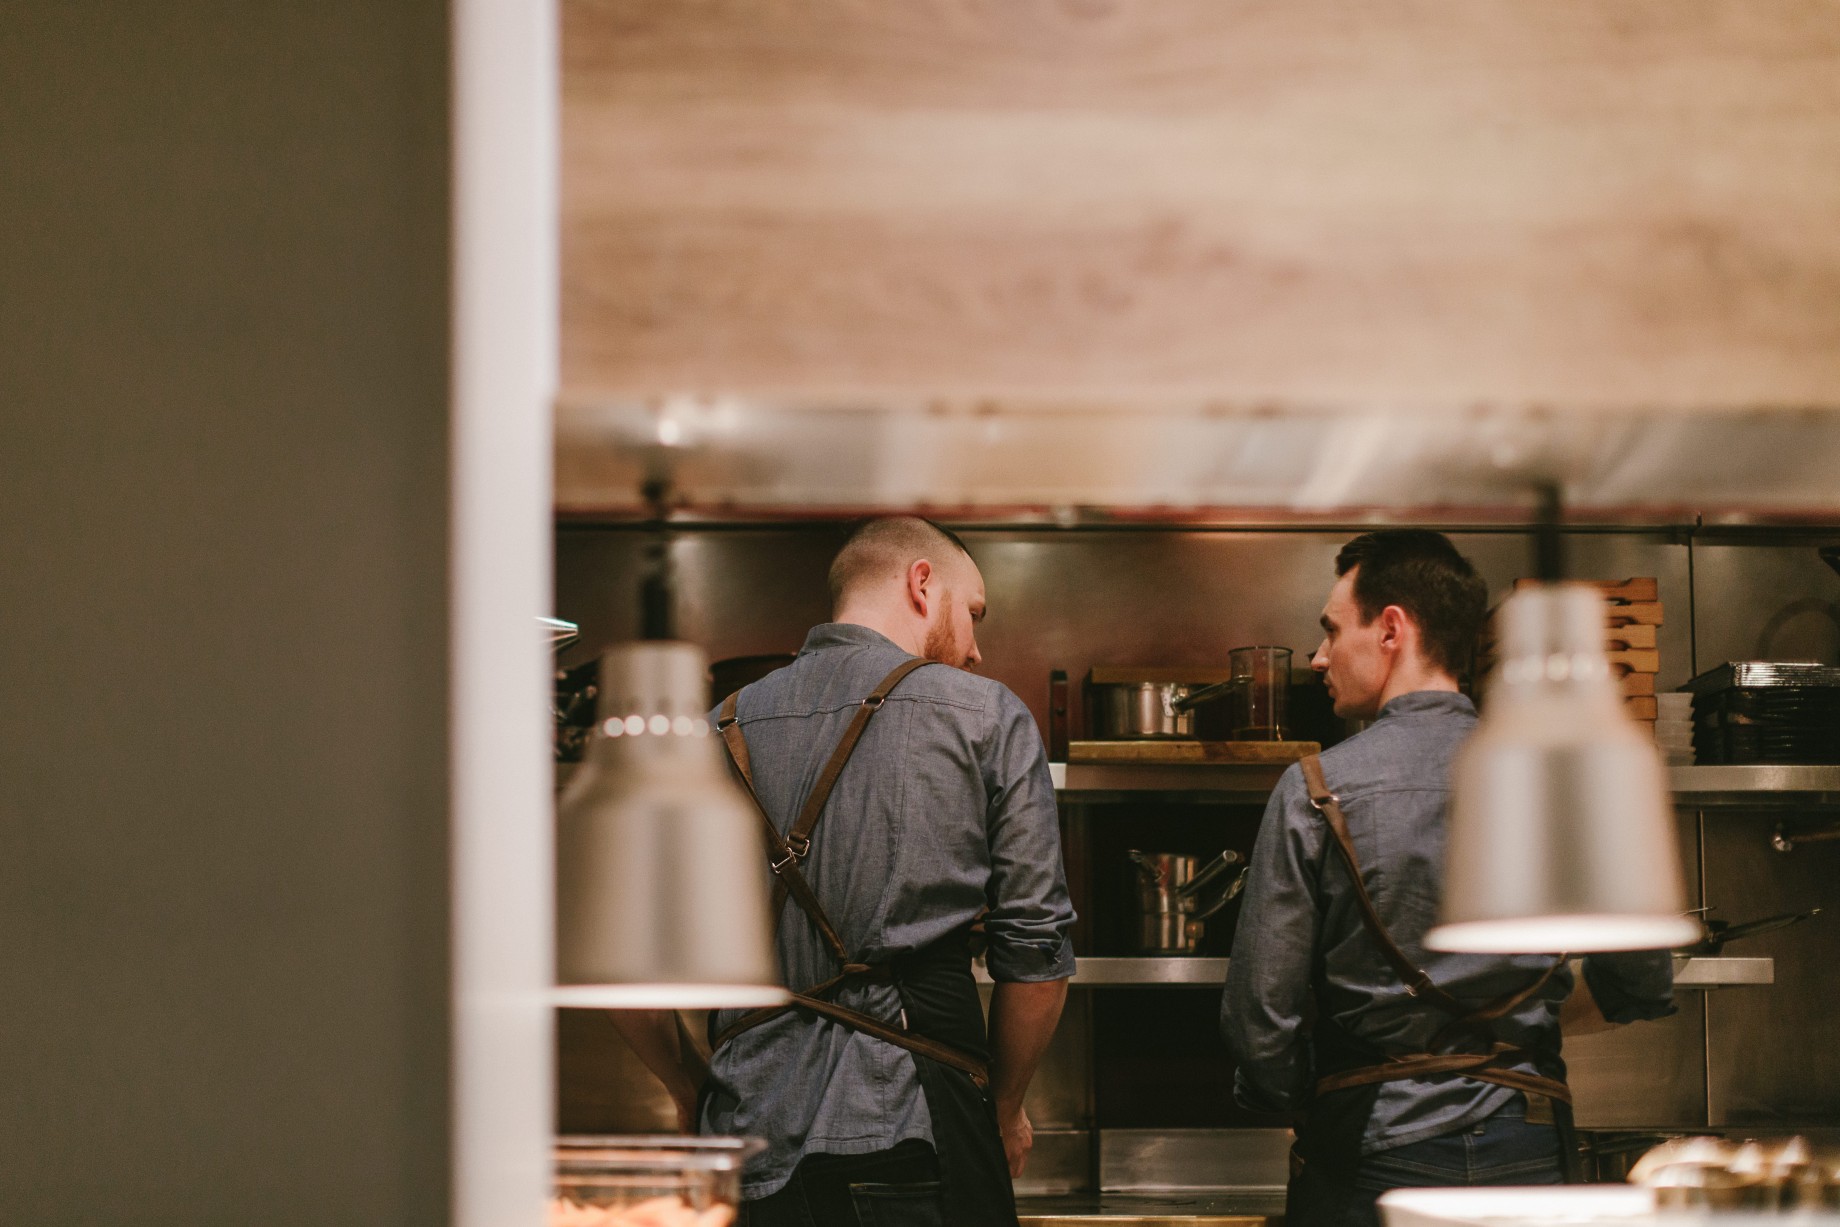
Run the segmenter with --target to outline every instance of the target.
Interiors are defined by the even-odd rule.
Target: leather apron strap
[[[1512,1011],[1542,989],[1565,961],[1564,954],[1529,985],[1471,1008],[1441,988],[1403,952],[1387,930],[1365,885],[1349,827],[1338,797],[1328,787],[1319,755],[1310,755],[1299,762],[1312,806],[1329,826],[1336,849],[1348,870],[1361,921],[1411,996],[1419,997],[1452,1019],[1433,1039],[1431,1046],[1438,1049],[1451,1035],[1466,1030],[1478,1032],[1490,1041],[1489,1051],[1478,1053],[1418,1053],[1388,1058],[1385,1062],[1324,1076],[1315,1085],[1318,1096],[1354,1087],[1446,1073],[1509,1087],[1571,1105],[1572,1095],[1565,1082],[1503,1067],[1527,1053],[1522,1049],[1494,1041],[1490,1024]]]
[[[777,879],[772,909],[776,924],[788,896],[807,915],[842,968],[838,976],[793,993],[791,1004],[752,1011],[739,1018],[714,1036],[712,1046],[717,1049],[742,1033],[796,1009],[806,1010],[968,1074],[980,1087],[988,1083],[987,1064],[973,1056],[826,999],[827,995],[852,982],[888,982],[892,973],[886,964],[865,964],[851,957],[840,935],[798,867],[811,850],[811,836],[834,789],[867,726],[894,688],[913,671],[932,662],[915,657],[897,666],[865,697],[819,776],[790,830],[782,836],[761,802],[754,785],[749,751],[737,717],[739,692],[730,695],[720,710],[717,725],[734,765],[761,818],[772,871]]]

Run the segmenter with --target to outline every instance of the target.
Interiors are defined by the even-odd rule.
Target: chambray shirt
[[[920,948],[984,916],[989,971],[996,981],[1042,981],[1066,978],[1076,969],[1069,933],[1075,917],[1065,885],[1056,804],[1041,736],[1024,703],[996,681],[943,665],[929,665],[907,675],[868,725],[826,806],[801,869],[852,955],[870,963]],[[769,1146],[744,1172],[744,1197],[761,1198],[782,1187],[801,1157],[811,1153],[856,1154],[882,1150],[909,1138],[934,1139],[911,1054],[829,1020],[791,1013],[740,1035],[714,1055],[703,1132],[762,1137]],[[866,626],[834,622],[813,628],[795,662],[742,690],[736,707],[760,800],[782,832],[788,829],[861,701],[908,653]],[[789,900],[780,919],[777,948],[787,985],[801,989],[834,976],[836,963],[807,917]],[[832,999],[886,1021],[900,1019],[901,999],[891,984],[847,986]],[[726,1010],[713,1021],[717,1030],[740,1015]],[[770,878],[763,845],[761,873]]]
[[[1345,863],[1332,848],[1328,824],[1310,805],[1300,766],[1286,771],[1267,806],[1252,859],[1222,1001],[1222,1032],[1237,1061],[1236,1098],[1251,1110],[1292,1113],[1309,1103],[1316,1077],[1305,1021],[1316,1007],[1311,975],[1318,966],[1336,1001],[1332,1016],[1341,1027],[1389,1055],[1424,1052],[1449,1016],[1409,995],[1362,923]],[[1345,812],[1366,887],[1384,924],[1402,951],[1450,995],[1473,1006],[1524,987],[1552,963],[1551,957],[1457,954],[1428,951],[1421,942],[1440,910],[1449,769],[1477,718],[1468,697],[1427,690],[1392,699],[1370,728],[1322,753],[1325,778]],[[1520,1092],[1453,1074],[1382,1083],[1360,1147],[1364,1155],[1460,1130],[1498,1111]],[[1673,1014],[1671,956],[1658,952],[1590,956],[1583,973],[1604,1015],[1614,1023]],[[1531,998],[1493,1026],[1499,1039],[1542,1055],[1513,1067],[1563,1079],[1557,1009],[1573,987],[1572,971],[1563,967]],[[1481,1041],[1468,1037],[1462,1050],[1478,1050]]]

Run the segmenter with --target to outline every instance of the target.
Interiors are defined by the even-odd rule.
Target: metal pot
[[[1204,934],[1205,922],[1237,898],[1243,889],[1248,864],[1242,855],[1229,849],[1203,866],[1197,856],[1131,850],[1129,855],[1137,873],[1139,922],[1138,949],[1143,954],[1194,954]]]
[[[1186,683],[1140,682],[1097,684],[1090,687],[1090,718],[1093,738],[1099,740],[1189,738],[1194,737],[1194,718],[1191,712],[1177,707],[1196,688]]]

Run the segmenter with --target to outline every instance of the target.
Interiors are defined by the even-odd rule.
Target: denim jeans
[[[931,1145],[911,1139],[886,1150],[860,1155],[809,1154],[795,1169],[787,1184],[769,1197],[743,1203],[739,1227],[946,1227],[938,1164]]]
[[[1518,1099],[1482,1122],[1454,1132],[1361,1157],[1351,1170],[1312,1162],[1291,1182],[1287,1204],[1287,1227],[1380,1227],[1376,1199],[1388,1189],[1406,1187],[1441,1187],[1471,1185],[1547,1185],[1563,1183],[1558,1131],[1550,1124],[1528,1124],[1523,1100]]]

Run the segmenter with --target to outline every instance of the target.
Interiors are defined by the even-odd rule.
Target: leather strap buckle
[[[872,693],[861,700],[861,706],[873,711],[879,709],[885,701],[887,696],[879,693]]]
[[[716,723],[715,727],[718,732],[724,732],[730,727],[738,723],[738,716],[731,715],[725,717],[719,718]]]
[[[1339,796],[1331,792],[1320,798],[1314,795],[1309,797],[1309,803],[1319,814],[1326,814],[1328,805],[1339,806]]]
[[[809,855],[811,846],[809,837],[794,832],[786,838],[788,849],[786,855],[778,861],[769,863],[771,870],[777,875],[782,873],[789,865],[794,866]]]

